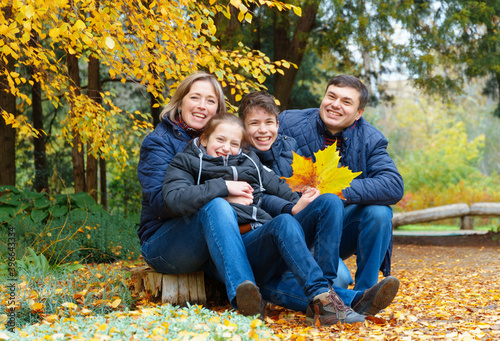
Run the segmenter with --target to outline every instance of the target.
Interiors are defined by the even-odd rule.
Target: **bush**
[[[110,215],[86,193],[79,193],[71,195],[57,195],[53,198],[48,197],[45,193],[40,193],[28,191],[21,191],[11,186],[1,186],[0,192],[6,192],[0,199],[0,235],[2,240],[6,240],[7,231],[11,227],[15,228],[17,249],[19,258],[26,254],[29,246],[38,254],[43,254],[51,264],[58,264],[64,262],[82,261],[91,262],[106,262],[119,259],[136,259],[140,253],[139,241],[136,234],[137,226],[136,222],[117,215]],[[6,245],[1,245],[1,250],[2,254],[6,254]]]
[[[422,144],[419,149],[405,155],[403,159],[398,161],[398,167],[403,177],[405,185],[405,197],[396,205],[397,211],[408,211],[457,203],[466,203],[500,201],[500,177],[496,174],[487,175],[482,172],[479,166],[486,137],[480,135],[470,141],[463,123],[457,123],[451,127],[435,133],[427,140],[422,140]]]

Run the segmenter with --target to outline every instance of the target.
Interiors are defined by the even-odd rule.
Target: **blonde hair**
[[[183,98],[188,94],[193,84],[198,81],[207,81],[212,84],[218,100],[218,105],[217,114],[220,112],[226,112],[225,100],[222,88],[215,76],[203,71],[201,71],[196,73],[192,74],[187,77],[180,83],[170,101],[164,108],[160,114],[160,120],[161,120],[168,116],[171,121],[178,123],[178,112],[181,106]]]

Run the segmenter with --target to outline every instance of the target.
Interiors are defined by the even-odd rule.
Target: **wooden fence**
[[[404,225],[420,223],[452,218],[460,218],[460,229],[473,229],[473,216],[500,216],[500,203],[487,203],[476,203],[469,205],[464,203],[448,205],[425,209],[404,213],[395,213],[392,220],[393,228]]]

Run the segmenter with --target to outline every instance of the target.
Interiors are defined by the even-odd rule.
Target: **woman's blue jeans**
[[[146,262],[157,271],[166,274],[178,274],[199,271],[204,271],[213,277],[225,283],[228,297],[231,303],[235,308],[236,287],[246,279],[256,283],[239,230],[235,212],[228,202],[222,198],[216,198],[208,203],[195,215],[168,220],[146,241],[141,246],[142,254]]]

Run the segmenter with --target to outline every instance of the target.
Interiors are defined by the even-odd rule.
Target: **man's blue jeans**
[[[356,259],[357,267],[355,275],[355,282],[354,290],[363,291],[373,286],[378,282],[379,270],[389,246],[392,233],[392,210],[389,206],[375,205],[346,205],[344,212],[344,220],[342,236],[340,247],[340,258],[346,259],[356,253]]]
[[[225,283],[228,297],[232,305],[236,307],[235,303],[236,289],[239,284],[246,280],[256,283],[240,233],[235,212],[226,200],[217,198],[207,204],[195,215],[173,219],[166,221],[160,229],[141,245],[141,250],[145,261],[157,271],[166,274],[178,274],[199,271],[204,271],[213,277]]]

